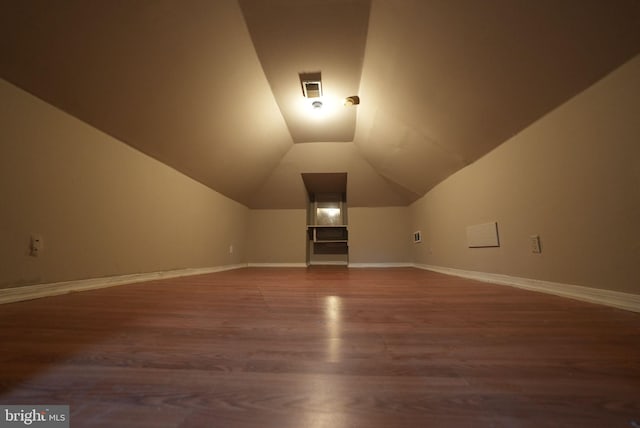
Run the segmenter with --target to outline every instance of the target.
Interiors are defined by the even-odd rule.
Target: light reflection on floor
[[[342,305],[341,298],[337,296],[327,296],[325,299],[325,307],[327,342],[327,355],[328,361],[333,362],[340,361],[341,329],[341,307]]]
[[[313,378],[313,392],[309,402],[309,411],[305,414],[303,426],[310,428],[337,428],[349,426],[344,414],[340,412],[343,399],[342,393],[341,376],[325,374],[321,374]],[[330,362],[340,362],[342,357],[342,305],[342,299],[338,296],[332,295],[321,298],[324,314],[326,353],[326,360]]]

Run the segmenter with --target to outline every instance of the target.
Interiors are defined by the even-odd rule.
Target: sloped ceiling
[[[239,0],[257,53],[268,81],[285,120],[294,143],[315,142],[350,142],[354,139],[357,108],[344,108],[342,100],[358,93],[366,40],[370,6],[370,0],[310,0],[295,2],[288,0]],[[320,72],[322,79],[323,96],[319,100],[325,104],[321,110],[311,109],[311,100],[300,96],[302,92],[298,74]]]
[[[520,1],[508,0],[289,0],[266,1],[252,0],[64,1],[28,0],[4,3],[0,21],[0,77],[251,208],[304,208],[307,200],[301,173],[348,172],[347,197],[349,206],[407,205],[452,173],[475,160],[640,52],[640,0],[561,0]],[[358,94],[363,102],[331,117],[314,117],[311,122],[286,103],[295,89],[302,98],[297,73],[322,70],[325,87],[339,97]]]

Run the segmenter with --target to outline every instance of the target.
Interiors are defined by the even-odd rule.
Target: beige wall
[[[409,226],[409,207],[378,207],[374,208],[348,208],[349,249],[349,263],[407,263],[411,261],[411,232]],[[308,244],[306,232],[307,216],[306,210],[294,209],[272,210],[258,210],[249,211],[248,250],[249,263],[306,263],[306,245]]]
[[[418,263],[503,274],[640,294],[640,56],[547,115],[478,161],[447,179],[411,206],[412,228],[422,230],[424,243],[414,246],[414,260]],[[499,223],[500,248],[470,249],[466,246],[465,226],[496,220]],[[529,246],[529,235],[540,234],[543,250],[541,255],[531,254]]]
[[[411,242],[410,213],[408,207],[374,207],[370,208],[348,208],[349,249],[349,263],[411,263]]]
[[[307,237],[306,233],[307,213],[305,209],[260,209],[250,210],[249,216],[247,240],[248,252],[248,262],[253,263],[299,263],[304,264],[306,260],[306,251]]]
[[[246,262],[245,237],[248,209],[76,119],[5,82],[0,80],[0,199],[0,287],[5,287],[143,272],[162,271],[182,268],[220,266]],[[41,233],[44,239],[44,250],[39,258],[28,256],[30,233]],[[229,255],[229,244],[234,246],[234,253]]]

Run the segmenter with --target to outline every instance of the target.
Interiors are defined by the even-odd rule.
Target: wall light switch
[[[541,249],[540,238],[538,235],[534,235],[530,236],[530,244],[531,252],[535,254],[539,254],[541,253]]]

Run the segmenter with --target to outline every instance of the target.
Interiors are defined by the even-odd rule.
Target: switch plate
[[[34,257],[37,257],[42,251],[44,247],[44,244],[43,240],[42,235],[38,234],[32,234],[31,236],[30,251],[30,255]]]
[[[531,252],[535,254],[540,254],[541,252],[541,248],[540,239],[539,235],[534,235],[530,236],[530,244]]]

